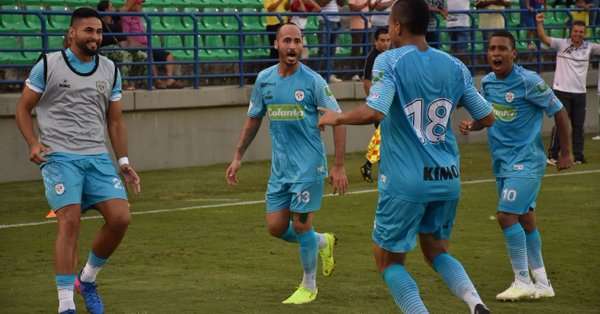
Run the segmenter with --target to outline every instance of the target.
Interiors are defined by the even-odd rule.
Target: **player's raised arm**
[[[16,122],[19,129],[29,146],[30,151],[29,158],[34,163],[39,164],[47,160],[42,156],[48,151],[48,148],[41,144],[38,140],[33,127],[33,119],[31,113],[33,109],[37,104],[41,96],[41,94],[34,91],[26,85],[23,90],[22,94],[18,101],[16,108]]]
[[[535,16],[536,22],[536,29],[538,36],[542,42],[548,46],[551,46],[552,39],[545,33],[544,26],[544,13],[540,13]]]

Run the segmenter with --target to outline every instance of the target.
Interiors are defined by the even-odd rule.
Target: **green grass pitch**
[[[340,239],[336,250],[337,268],[331,278],[318,277],[319,295],[314,303],[303,306],[285,306],[279,303],[294,291],[302,278],[297,246],[270,237],[266,232],[264,220],[264,204],[213,206],[217,204],[263,200],[269,170],[268,162],[244,163],[240,175],[240,185],[234,188],[226,186],[224,178],[225,165],[145,172],[141,174],[143,182],[143,194],[131,198],[133,221],[123,243],[98,276],[99,290],[110,313],[399,313],[374,265],[370,237],[377,194],[370,192],[325,198],[315,220],[316,230],[335,232]],[[545,263],[557,295],[554,299],[513,303],[501,303],[494,300],[495,295],[510,285],[512,274],[501,232],[496,221],[489,218],[495,214],[496,200],[495,183],[488,181],[464,184],[451,246],[451,253],[461,260],[485,301],[494,313],[600,313],[600,243],[597,238],[600,231],[600,172],[592,172],[600,168],[600,143],[587,140],[586,155],[589,163],[568,171],[571,175],[545,177],[538,203],[538,222],[542,235]],[[0,229],[0,313],[55,313],[57,305],[53,266],[53,249],[56,225],[48,224]],[[0,184],[0,225],[6,225],[45,221],[47,209],[41,181]],[[407,258],[407,267],[417,281],[424,301],[432,313],[468,313],[467,307],[450,293],[441,280],[425,263],[418,248]],[[487,146],[482,143],[461,146],[463,182],[492,178]],[[346,166],[352,192],[374,189],[375,185],[362,182],[357,171],[363,156],[349,153]],[[101,219],[83,220],[80,241],[80,265],[84,263],[95,232],[101,224]],[[177,208],[185,210],[140,214],[146,211]],[[80,297],[75,296],[79,312],[84,313],[85,309]],[[548,169],[547,174],[555,174],[556,170]],[[93,210],[85,216],[97,215]]]

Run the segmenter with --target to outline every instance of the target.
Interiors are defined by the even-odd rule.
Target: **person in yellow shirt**
[[[575,4],[575,9],[577,9],[577,11],[572,11],[571,14],[573,20],[577,20],[585,22],[585,25],[588,26],[589,24],[589,9],[593,7],[591,3],[587,4],[585,0],[577,0]]]
[[[266,16],[266,33],[268,31],[269,45],[271,45],[270,52],[270,59],[278,59],[278,54],[277,50],[273,47],[276,36],[276,33],[280,26],[288,20],[283,15],[281,21],[278,16],[272,15],[274,16]],[[289,8],[290,4],[289,0],[264,0],[263,5],[267,13],[285,13]]]

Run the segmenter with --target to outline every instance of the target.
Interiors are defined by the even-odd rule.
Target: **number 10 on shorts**
[[[508,189],[506,188],[502,190],[502,199],[506,201],[512,202],[516,200],[517,194],[516,190],[512,189]]]

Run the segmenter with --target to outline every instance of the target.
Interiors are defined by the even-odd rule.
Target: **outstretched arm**
[[[240,136],[234,155],[233,159],[226,171],[226,179],[229,185],[236,185],[238,181],[237,176],[237,172],[241,166],[241,161],[245,152],[255,137],[260,127],[263,118],[256,118],[248,117],[245,122],[242,130]]]
[[[370,124],[381,121],[385,116],[380,112],[372,108],[365,104],[363,104],[348,112],[339,113],[325,109],[320,109],[323,113],[319,121],[319,127],[323,128],[326,125],[330,125],[334,126],[341,125],[359,125]]]

